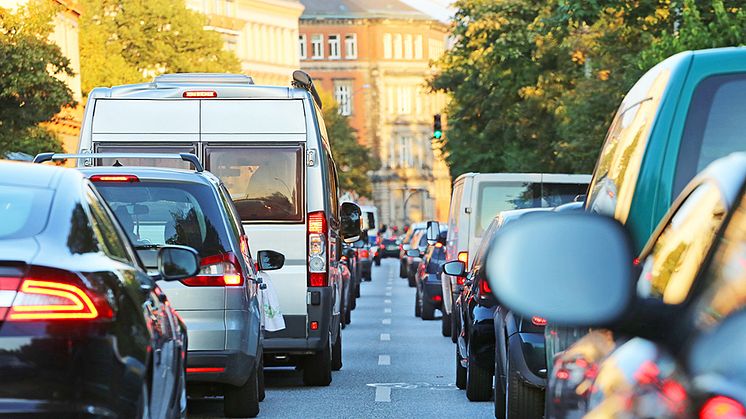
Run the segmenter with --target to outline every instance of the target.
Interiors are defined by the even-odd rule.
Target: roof
[[[436,19],[398,0],[301,0],[301,3],[306,7],[301,19],[326,18],[378,18],[401,19],[431,20],[435,21]]]
[[[87,177],[95,174],[122,175],[134,175],[141,179],[148,180],[164,180],[208,184],[212,182],[218,182],[218,178],[209,172],[197,172],[193,170],[170,168],[135,166],[120,166],[116,167],[106,166],[97,166],[93,167],[79,168],[77,169]]]
[[[61,178],[65,178],[67,182],[73,182],[72,178],[81,177],[77,171],[53,165],[40,164],[12,161],[0,161],[0,184],[5,185],[38,188],[53,188],[57,185]]]

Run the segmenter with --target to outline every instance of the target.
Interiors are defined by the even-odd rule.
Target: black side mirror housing
[[[340,216],[341,226],[340,235],[345,243],[352,243],[359,240],[362,234],[362,212],[360,208],[357,204],[350,202],[343,202],[340,207]]]
[[[167,245],[159,249],[157,255],[157,266],[162,280],[169,281],[180,280],[194,276],[198,273],[200,268],[199,255],[193,248],[185,246]]]
[[[449,275],[459,277],[464,277],[466,274],[466,267],[463,261],[455,260],[457,261],[452,261],[446,262],[443,266],[443,272]]]
[[[278,252],[271,250],[262,250],[257,252],[258,266],[260,271],[268,271],[277,270],[281,269],[284,265],[285,260],[285,256]]]

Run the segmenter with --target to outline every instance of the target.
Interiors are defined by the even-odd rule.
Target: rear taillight
[[[725,396],[715,396],[708,399],[703,405],[699,415],[700,419],[733,419],[746,417],[746,408],[736,400]]]
[[[570,378],[570,374],[568,370],[564,369],[558,369],[555,374],[556,378],[560,380],[567,380]]]
[[[185,91],[182,95],[183,98],[194,98],[198,99],[207,98],[215,98],[218,96],[216,91]]]
[[[327,222],[325,213],[321,211],[309,213],[308,218],[308,286],[313,287],[328,286],[327,260],[328,258]]]
[[[481,279],[479,282],[479,289],[480,293],[484,296],[491,294],[491,289],[486,279]]]
[[[186,372],[189,373],[223,373],[226,369],[222,367],[188,367],[190,368],[186,368]]]
[[[90,182],[111,182],[128,183],[132,183],[139,182],[139,178],[135,175],[113,174],[107,175],[94,175],[90,177]]]
[[[458,260],[463,262],[466,267],[468,268],[468,252],[464,251],[458,253],[457,258]]]
[[[534,325],[539,326],[546,326],[547,322],[547,320],[538,316],[533,316],[531,319],[531,321]]]
[[[370,255],[369,250],[365,249],[361,249],[360,252],[360,257],[364,259],[370,258],[369,257]]]
[[[244,280],[240,265],[235,254],[231,252],[203,258],[200,263],[201,267],[198,275],[180,281],[187,286],[242,286]]]
[[[459,285],[464,285],[465,283],[465,277],[456,277],[456,283]]]
[[[33,267],[24,278],[0,278],[0,320],[4,317],[6,321],[43,321],[66,320],[107,320],[113,318],[113,310],[105,298],[87,287],[78,275],[70,272],[51,268]]]

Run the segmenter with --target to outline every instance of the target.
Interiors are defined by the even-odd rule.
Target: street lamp
[[[418,193],[423,192],[425,193],[426,197],[429,197],[429,191],[424,188],[404,188],[405,196],[403,207],[403,216],[404,226],[408,225],[407,206],[408,200]],[[411,191],[408,196],[405,194],[409,191]]]

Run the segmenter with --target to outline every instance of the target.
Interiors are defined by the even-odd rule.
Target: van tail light
[[[33,267],[24,278],[0,278],[0,321],[4,316],[6,321],[46,321],[69,320],[108,320],[113,318],[113,311],[105,297],[88,288],[79,276],[71,272],[45,267]]]
[[[491,294],[491,288],[490,288],[487,280],[483,278],[479,281],[479,290],[481,295],[486,296]]]
[[[106,175],[92,175],[89,179],[90,181],[95,183],[102,182],[108,182],[131,183],[135,183],[140,181],[138,177],[134,175],[114,174],[108,174]]]
[[[369,258],[370,255],[369,250],[365,249],[361,249],[360,252],[360,256],[362,259],[366,259]]]
[[[458,253],[457,258],[458,260],[463,262],[466,267],[468,268],[468,252],[464,251]]]
[[[308,287],[315,287],[328,286],[328,274],[327,270],[328,258],[328,231],[326,215],[323,211],[309,213],[307,230],[308,238]]]
[[[199,99],[204,98],[216,98],[218,95],[216,91],[185,91],[182,95],[183,98],[195,98]]]
[[[243,285],[244,280],[240,265],[235,254],[231,252],[228,252],[223,254],[202,258],[200,272],[195,276],[180,281],[187,286],[205,287],[203,286],[239,286]]]
[[[746,408],[737,401],[725,396],[715,396],[710,398],[705,402],[700,410],[699,419],[734,419],[746,417]]]
[[[533,316],[531,319],[532,324],[536,325],[537,326],[546,326],[547,324],[547,320],[541,317],[537,316]]]

